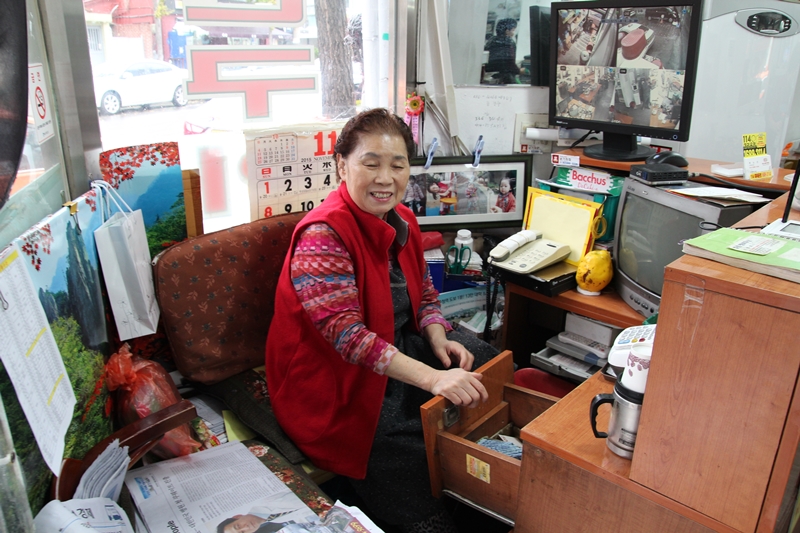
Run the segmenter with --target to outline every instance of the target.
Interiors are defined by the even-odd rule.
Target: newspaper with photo
[[[126,483],[141,519],[149,532],[194,533],[225,533],[249,528],[260,531],[291,533],[382,533],[376,526],[354,509],[337,504],[322,519],[240,442],[233,441],[203,451],[131,470],[126,477]]]

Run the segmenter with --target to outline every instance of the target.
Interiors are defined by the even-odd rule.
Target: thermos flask
[[[627,458],[632,458],[638,427],[643,398],[644,394],[633,391],[627,388],[617,378],[613,394],[599,394],[591,401],[590,418],[593,434],[598,438],[605,438],[608,448],[617,455]],[[612,403],[611,413],[607,433],[598,431],[596,420],[599,406],[605,403]]]

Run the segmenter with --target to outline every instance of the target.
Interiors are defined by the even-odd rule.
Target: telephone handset
[[[525,244],[532,241],[542,238],[542,233],[535,230],[523,230],[504,240],[491,250],[489,256],[495,261],[504,261],[508,259],[509,255]]]
[[[570,253],[570,247],[565,244],[542,238],[542,233],[535,230],[524,230],[503,241],[489,253],[491,262],[497,266],[521,274],[527,274],[543,268],[566,258]]]

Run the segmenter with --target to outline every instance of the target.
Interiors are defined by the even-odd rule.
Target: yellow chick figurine
[[[610,252],[603,250],[592,250],[586,254],[579,262],[578,268],[576,273],[577,289],[581,294],[590,295],[599,295],[601,290],[609,284],[613,276],[613,267]]]

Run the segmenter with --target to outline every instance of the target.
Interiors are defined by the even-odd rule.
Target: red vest
[[[271,403],[281,428],[317,467],[353,478],[364,478],[382,404],[387,378],[369,369],[346,362],[316,328],[302,305],[291,281],[290,256],[286,257],[276,291],[275,310],[266,343],[266,375]],[[388,252],[394,241],[396,232],[390,225],[356,206],[343,183],[303,219],[294,231],[291,248],[293,252],[302,233],[312,223],[324,222],[333,228],[342,240],[353,261],[362,315],[367,328],[389,343],[394,343],[394,313],[389,278]],[[422,283],[425,267],[419,227],[412,212],[402,204],[395,209],[410,224],[407,244],[397,251],[397,259],[406,277],[412,310],[419,309],[422,297]],[[420,330],[415,316],[413,326]]]

